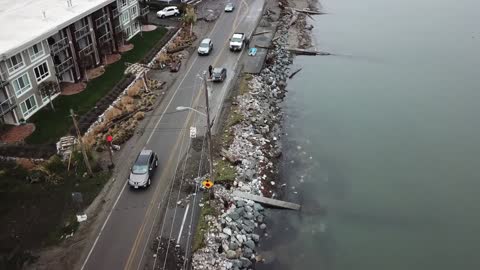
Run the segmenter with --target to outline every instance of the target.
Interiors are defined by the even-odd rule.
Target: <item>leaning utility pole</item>
[[[209,166],[209,170],[211,181],[214,182],[213,165],[213,152],[212,147],[211,128],[209,108],[209,96],[208,92],[207,83],[206,72],[204,72],[203,75],[204,89],[205,93],[206,105],[207,128],[207,137],[209,149],[209,161],[210,159]]]
[[[78,126],[73,109],[70,109],[70,111],[74,126],[76,130],[77,135],[81,150],[86,167],[88,173],[92,178],[93,176],[93,172],[90,165],[86,151],[85,147],[83,143],[81,133]]]

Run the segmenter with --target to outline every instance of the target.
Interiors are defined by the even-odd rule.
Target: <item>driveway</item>
[[[158,154],[159,160],[159,165],[152,181],[152,185],[147,190],[131,190],[127,185],[126,177],[131,164],[117,164],[117,168],[124,179],[116,179],[124,184],[105,220],[98,232],[95,240],[83,256],[81,269],[140,269],[144,258],[145,250],[150,247],[154,225],[160,221],[167,211],[174,210],[165,207],[174,175],[183,155],[189,147],[189,126],[205,127],[205,123],[203,115],[191,111],[174,113],[177,106],[189,106],[202,110],[204,99],[201,89],[202,81],[200,77],[209,65],[226,67],[228,71],[227,79],[222,83],[210,85],[211,99],[210,98],[212,118],[221,111],[221,106],[232,82],[240,58],[242,54],[230,52],[228,48],[228,40],[233,32],[245,32],[248,36],[252,33],[261,15],[264,1],[254,0],[233,0],[237,8],[233,13],[222,13],[218,19],[212,23],[209,38],[213,39],[214,49],[211,55],[202,57],[193,55],[186,64],[185,70],[172,86],[158,109],[159,113],[154,115],[140,142],[145,142],[145,148],[154,150]],[[172,237],[180,238],[181,224],[175,224],[176,220],[182,222],[182,217],[186,215],[185,210],[175,208],[177,217],[165,228]],[[199,128],[199,133],[205,130]]]

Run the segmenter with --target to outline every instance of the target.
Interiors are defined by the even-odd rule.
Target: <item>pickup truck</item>
[[[234,33],[232,37],[231,39],[230,37],[230,41],[229,45],[230,51],[241,51],[244,45],[245,41],[245,34],[243,33]]]

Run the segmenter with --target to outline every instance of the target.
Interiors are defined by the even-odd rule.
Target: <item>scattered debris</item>
[[[288,40],[288,22],[292,18],[288,15],[281,16],[275,39],[273,40],[266,57],[265,67],[259,75],[252,75],[248,82],[248,91],[237,97],[234,101],[236,105],[233,114],[238,115],[239,121],[234,121],[228,129],[234,139],[227,149],[222,149],[221,154],[231,165],[235,165],[236,175],[234,180],[228,189],[221,185],[215,185],[214,189],[215,205],[220,206],[221,213],[218,217],[208,216],[209,229],[204,234],[205,246],[194,253],[192,261],[193,268],[209,270],[218,269],[251,269],[256,262],[264,260],[257,253],[257,245],[260,240],[260,236],[254,232],[259,229],[263,230],[267,228],[262,205],[251,200],[234,196],[240,194],[246,194],[255,198],[267,199],[276,196],[272,189],[279,188],[275,181],[278,170],[275,165],[278,158],[281,154],[281,124],[282,118],[281,103],[285,97],[289,66],[292,62],[292,55],[286,48]],[[292,204],[292,208],[300,207]]]
[[[300,68],[294,72],[290,75],[289,74],[289,79],[292,79],[296,74],[302,70],[302,68]]]
[[[78,222],[80,223],[87,220],[87,216],[86,214],[82,214],[80,215],[76,215],[77,219]]]

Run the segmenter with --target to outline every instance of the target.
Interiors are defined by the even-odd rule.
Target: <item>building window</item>
[[[130,9],[130,14],[131,18],[134,18],[138,16],[138,11],[137,6],[132,6]]]
[[[48,67],[47,62],[45,62],[34,68],[34,71],[37,82],[40,82],[49,76],[49,71]]]
[[[7,64],[8,72],[10,73],[14,72],[24,66],[24,62],[21,53],[19,53],[15,55],[8,59]]]
[[[27,72],[23,74],[23,75],[16,79],[12,81],[12,83],[15,93],[16,96],[19,97],[29,90],[31,89],[31,83]]]
[[[24,118],[32,114],[32,113],[37,107],[36,98],[35,100],[35,95],[33,95],[21,103],[20,104],[21,110]]]
[[[128,1],[127,0],[119,0],[121,8],[125,7],[126,5],[127,7]]]
[[[121,12],[120,19],[121,23],[123,24],[127,24],[129,21],[129,16],[128,12],[123,12],[122,14]]]
[[[45,92],[41,91],[39,91],[40,93],[41,98],[42,102],[42,104],[44,104],[48,102],[49,100],[49,99],[48,95],[44,95]]]
[[[140,25],[138,21],[136,21],[134,25],[134,33],[138,32],[140,27]]]
[[[43,55],[44,55],[44,48],[42,42],[38,43],[29,48],[29,50],[30,60],[33,61]]]

